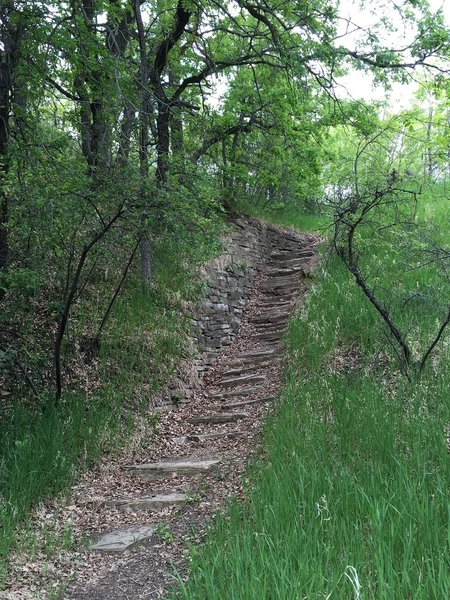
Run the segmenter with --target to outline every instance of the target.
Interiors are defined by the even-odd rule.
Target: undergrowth
[[[376,381],[369,377],[358,380],[333,376],[302,382],[290,375],[278,410],[268,421],[265,432],[266,457],[253,474],[248,500],[245,504],[233,503],[226,514],[217,519],[200,555],[193,558],[190,581],[179,595],[184,598],[226,599],[371,598],[408,598],[425,599],[450,597],[447,548],[448,458],[444,437],[446,390],[443,379],[432,386],[398,390],[389,396],[383,393]]]
[[[329,223],[329,219],[326,213],[320,214],[313,212],[308,212],[301,210],[294,206],[266,207],[262,207],[240,198],[238,205],[239,210],[245,213],[262,219],[266,221],[277,225],[297,229],[298,231],[322,233]]]
[[[137,273],[131,272],[100,339],[99,355],[92,358],[87,357],[77,348],[67,347],[67,372],[71,382],[60,403],[54,405],[51,388],[35,401],[16,397],[2,413],[0,425],[0,587],[7,574],[7,556],[16,543],[25,547],[22,538],[28,536],[27,520],[33,508],[42,501],[68,489],[78,475],[100,457],[105,447],[111,452],[118,451],[130,436],[135,417],[148,410],[151,395],[162,387],[173,374],[180,360],[190,352],[190,322],[183,314],[181,303],[198,299],[202,292],[201,283],[195,275],[196,267],[221,250],[220,234],[224,225],[218,222],[207,235],[197,236],[194,244],[192,236],[181,237],[170,244],[154,244],[154,277],[151,289],[143,290]],[[104,288],[91,284],[87,300],[75,306],[71,319],[71,340],[90,339],[109,299],[99,292]]]

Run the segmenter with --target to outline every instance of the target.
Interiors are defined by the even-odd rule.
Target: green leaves
[[[440,52],[445,54],[448,59],[450,56],[450,30],[445,24],[442,9],[435,14],[426,16],[418,22],[418,34],[416,42],[412,47],[412,51],[414,55],[422,59]]]
[[[39,272],[35,270],[24,268],[16,268],[14,269],[0,274],[0,290],[13,294],[19,294],[28,297],[33,296],[39,288],[41,282],[41,278]]]

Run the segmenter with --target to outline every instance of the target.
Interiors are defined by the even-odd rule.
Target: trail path
[[[106,528],[108,519],[86,524],[95,529],[106,529],[103,534],[98,535],[90,553],[94,557],[95,572],[88,568],[81,572],[76,582],[66,593],[66,598],[73,600],[107,600],[148,599],[161,597],[176,568],[183,574],[185,544],[186,540],[201,539],[207,518],[223,504],[223,499],[232,492],[241,493],[245,462],[258,448],[257,437],[264,415],[278,395],[283,357],[282,338],[288,328],[288,323],[308,285],[305,275],[315,266],[316,257],[313,250],[313,237],[307,246],[303,237],[293,244],[292,235],[267,260],[265,271],[258,281],[251,300],[246,309],[239,335],[204,378],[202,390],[188,403],[161,413],[156,440],[152,440],[151,463],[143,451],[134,463],[116,466],[122,471],[118,480],[112,472],[93,490],[81,490],[83,496],[88,492],[98,497],[104,515],[113,512],[114,529]]]

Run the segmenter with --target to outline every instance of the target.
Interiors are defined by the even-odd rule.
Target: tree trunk
[[[81,100],[79,106],[79,130],[81,141],[81,147],[83,155],[87,163],[89,170],[92,166],[91,133],[90,113],[89,102],[89,98],[85,88],[85,76],[79,72],[74,78],[73,86],[76,94]]]
[[[113,132],[111,123],[119,116],[113,112],[108,96],[111,92],[113,76],[107,62],[102,61],[102,51],[97,49],[96,25],[97,11],[96,3],[91,0],[74,0],[72,4],[73,9],[74,29],[78,35],[77,41],[79,58],[78,67],[73,83],[75,92],[79,99],[79,123],[82,151],[86,161],[88,175],[95,181],[102,180],[111,165],[111,152]],[[129,26],[133,17],[126,10],[120,19],[114,11],[109,15],[106,29],[105,46],[116,62],[122,58],[130,38]]]
[[[161,86],[157,85],[159,89],[155,90],[155,94],[158,102],[157,129],[157,142],[156,146],[157,154],[156,179],[157,189],[160,190],[167,183],[168,171],[168,161],[170,146],[170,108],[168,107],[167,100]]]
[[[450,174],[450,141],[448,144],[448,149],[446,154],[447,156],[447,172],[449,176]],[[450,110],[448,110],[447,115],[447,131],[450,131]],[[450,139],[448,136],[447,139]]]
[[[91,176],[96,179],[101,178],[110,164],[111,132],[111,128],[108,122],[105,106],[105,101],[100,95],[91,102],[90,108],[91,112],[91,150],[92,154],[91,161]]]
[[[0,272],[5,271],[8,265],[9,257],[9,247],[7,226],[8,220],[8,197],[3,184],[1,184],[2,189],[0,199]],[[0,176],[3,180],[7,172],[2,163]],[[3,157],[0,153],[0,160],[3,161]]]
[[[183,129],[183,124],[181,112],[179,109],[172,109],[170,116],[170,127],[171,145],[172,155],[179,160],[182,161],[183,157],[184,142]]]
[[[79,122],[82,151],[88,166],[88,175],[94,179],[97,179],[103,176],[110,163],[111,133],[111,128],[108,122],[104,101],[99,93],[96,99],[91,100],[87,88],[87,81],[95,75],[87,73],[79,73],[74,80],[74,89],[77,95],[81,100],[79,107]]]
[[[148,234],[146,233],[140,243],[141,273],[141,277],[145,287],[149,287],[152,281],[152,268],[151,245],[150,240]]]
[[[123,117],[120,132],[118,153],[117,160],[120,167],[124,167],[127,163],[131,147],[131,137],[134,121],[135,123],[136,110],[131,102],[126,102],[123,113]]]
[[[141,184],[141,204],[142,208],[141,217],[141,221],[142,235],[140,244],[141,274],[142,281],[147,288],[150,284],[152,279],[152,268],[151,245],[148,233],[148,211],[145,185],[148,179],[148,156],[150,103],[149,82],[150,70],[146,48],[145,32],[141,12],[139,0],[135,0],[134,5],[134,11],[138,32],[140,55],[140,71],[139,75],[140,91],[139,128],[139,153]]]
[[[433,116],[433,107],[430,105],[428,113],[428,117],[426,137],[426,151],[425,168],[425,172],[431,180],[433,173],[433,159],[431,139],[432,126]]]
[[[172,106],[170,112],[170,135],[172,156],[180,163],[179,167],[182,167],[183,157],[184,142],[183,129],[182,113],[180,108]],[[169,73],[169,83],[172,87],[177,88],[180,82],[179,77],[175,76],[172,70]]]
[[[149,62],[146,47],[145,32],[142,19],[139,0],[134,0],[134,10],[138,31],[140,54],[140,71],[142,102],[147,99],[147,110],[141,110],[141,135],[145,127],[146,143],[144,144],[141,136],[141,175],[144,171],[142,165],[146,164],[146,172],[148,176],[148,162],[143,163],[142,159],[147,156],[148,134],[148,119],[150,102],[148,89],[151,83],[152,91],[157,103],[156,136],[156,147],[157,159],[155,179],[157,196],[166,185],[168,177],[168,162],[170,147],[170,103],[163,88],[163,73],[168,61],[168,55],[184,32],[192,13],[185,9],[183,0],[178,0],[176,9],[175,22],[173,28],[161,42],[155,52],[155,56],[152,66]],[[151,279],[151,247],[150,240],[144,235],[141,244],[141,274],[144,283],[148,284]],[[143,228],[144,234],[148,217],[146,207],[146,199],[143,198]]]
[[[84,245],[81,253],[73,276],[68,288],[63,307],[59,321],[55,342],[53,359],[54,361],[54,368],[56,391],[56,403],[60,400],[62,393],[62,346],[64,337],[66,333],[70,313],[72,306],[79,291],[79,284],[81,277],[88,255],[97,243],[106,235],[123,213],[123,203],[106,223],[102,221],[102,229],[92,237],[90,241]]]
[[[8,171],[9,122],[9,102],[10,92],[8,83],[7,66],[3,61],[0,65],[0,272],[6,270],[9,258],[9,248],[7,227],[9,207],[6,179]]]
[[[11,102],[13,94],[14,75],[19,59],[19,48],[23,33],[23,26],[19,23],[14,26],[11,19],[15,11],[14,4],[10,2],[3,2],[0,7],[0,36],[2,43],[2,47],[0,51],[0,272],[6,270],[9,260],[8,220],[9,214],[9,199],[7,181],[7,176],[9,171],[10,151],[9,145],[10,137],[10,124]]]

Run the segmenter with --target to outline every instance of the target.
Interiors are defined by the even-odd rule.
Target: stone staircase
[[[224,479],[237,463],[243,464],[245,450],[240,451],[241,440],[250,440],[257,433],[265,413],[276,400],[279,389],[283,355],[283,339],[288,327],[288,323],[308,285],[308,276],[315,266],[316,257],[313,250],[315,239],[291,232],[278,235],[262,270],[255,278],[252,294],[243,312],[240,329],[222,354],[215,359],[203,376],[201,388],[196,392],[190,402],[168,408],[160,415],[162,426],[158,435],[161,458],[153,462],[138,462],[121,466],[123,475],[128,478],[139,478],[141,495],[123,498],[118,495],[104,500],[105,511],[111,507],[128,512],[146,511],[147,518],[139,524],[121,527],[92,536],[91,552],[119,554],[146,539],[150,545],[155,535],[155,524],[161,521],[160,510],[173,507],[183,511],[199,489],[203,500],[209,496],[203,483]],[[97,598],[96,594],[75,588],[69,598]]]

